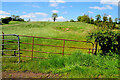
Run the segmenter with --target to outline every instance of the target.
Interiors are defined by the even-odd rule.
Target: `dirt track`
[[[21,72],[17,71],[11,71],[7,72],[2,72],[2,78],[58,78],[62,77],[57,74],[49,74],[39,73],[27,72],[23,72],[19,71]]]

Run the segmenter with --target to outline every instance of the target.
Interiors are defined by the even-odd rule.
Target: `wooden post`
[[[33,40],[32,45],[32,60],[33,58],[33,53],[34,41],[34,36],[33,38],[32,42]]]
[[[63,48],[62,57],[64,55],[64,51],[65,43],[65,39],[63,42]]]

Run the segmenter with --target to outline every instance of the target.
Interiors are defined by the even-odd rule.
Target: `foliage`
[[[82,22],[89,23],[90,23],[90,19],[88,15],[84,14],[83,16],[78,16],[77,20]]]
[[[119,77],[118,64],[118,57],[117,55],[111,56],[106,56],[96,55],[98,56],[88,54],[84,54],[79,51],[74,52],[72,55],[67,56],[53,55],[52,54],[49,58],[51,59],[33,59],[28,61],[22,62],[19,63],[21,64],[16,64],[12,62],[9,62],[5,64],[4,62],[2,68],[3,71],[6,70],[24,71],[31,71],[37,73],[41,72],[42,73],[47,73],[56,74],[56,73],[60,75],[60,74],[64,75],[61,77],[66,78],[87,78],[85,77],[90,78],[117,78]],[[34,65],[35,64],[37,65]]]
[[[94,19],[92,17],[90,20],[91,25],[92,24],[94,24]]]
[[[12,19],[11,17],[5,17],[7,18],[2,18],[2,23],[8,24]]]
[[[89,38],[90,39],[94,38],[95,42],[98,42],[99,46],[101,47],[102,53],[106,55],[107,53],[111,52],[115,53],[119,53],[120,51],[120,33],[116,33],[111,31],[106,30],[108,31],[104,30],[100,30],[102,31],[93,32],[95,33],[90,33]]]
[[[52,17],[55,23],[57,16],[58,18],[58,14],[57,13],[53,13],[52,16]]]
[[[100,14],[96,15],[95,17],[97,21],[101,21],[101,17]]]
[[[72,18],[70,21],[71,22],[75,22]]]
[[[109,23],[112,23],[113,22],[111,17],[109,17]]]

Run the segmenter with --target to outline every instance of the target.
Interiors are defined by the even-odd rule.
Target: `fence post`
[[[33,52],[34,42],[34,38],[33,36],[32,45],[32,60],[33,58]]]
[[[63,48],[62,57],[64,54],[64,50],[65,44],[65,40],[63,40]]]
[[[2,32],[3,36],[2,37],[3,41],[2,39],[2,55],[4,55],[3,51],[4,49],[4,32]]]

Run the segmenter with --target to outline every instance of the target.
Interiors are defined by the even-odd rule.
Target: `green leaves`
[[[97,31],[93,33],[90,33],[89,37],[88,35],[89,39],[95,39],[95,42],[98,42],[100,47],[101,47],[101,49],[104,55],[105,54],[111,52],[118,53],[119,51],[120,46],[119,45],[119,41],[120,37],[119,39],[120,33],[116,33],[111,31],[99,30],[101,31]]]

